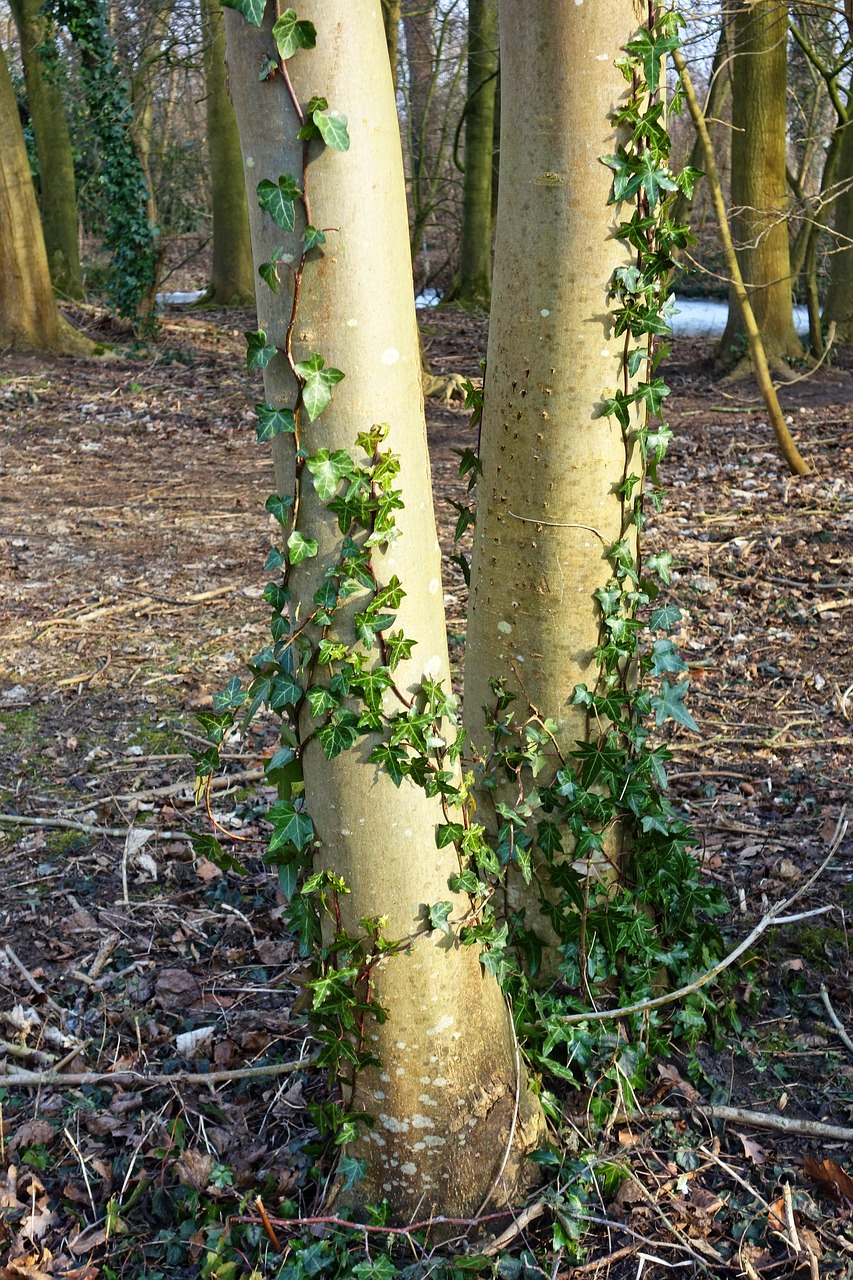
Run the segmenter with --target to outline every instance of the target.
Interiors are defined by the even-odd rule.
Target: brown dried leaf
[[[201,987],[197,978],[185,969],[165,969],[158,975],[155,991],[156,1002],[165,1010],[179,1010],[187,1008],[196,1002],[201,997]]]
[[[55,1137],[55,1129],[47,1120],[36,1120],[24,1122],[15,1132],[7,1144],[9,1149],[13,1151],[32,1146],[49,1145]]]
[[[853,1204],[853,1180],[834,1160],[826,1159],[819,1161],[810,1157],[806,1157],[803,1162],[803,1173],[810,1179],[815,1182],[836,1201]]]
[[[92,1227],[84,1230],[68,1242],[67,1247],[73,1254],[78,1255],[91,1252],[93,1249],[101,1247],[108,1240],[108,1230],[104,1227],[98,1228]]]
[[[764,1148],[755,1140],[740,1132],[735,1130],[736,1135],[740,1140],[744,1149],[744,1153],[748,1159],[758,1166],[765,1163],[767,1159],[767,1154]]]

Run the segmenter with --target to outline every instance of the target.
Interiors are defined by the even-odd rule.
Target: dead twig
[[[830,1021],[837,1033],[839,1038],[853,1056],[853,1041],[836,1014],[832,1005],[825,985],[821,983],[820,990],[820,995]]]
[[[629,1122],[645,1118],[682,1120],[691,1116],[739,1123],[751,1127],[847,1142],[853,1141],[853,1129],[812,1120],[801,1120],[790,1117],[746,1110],[736,1107],[714,1104],[697,1104],[685,1107],[667,1106],[653,1106],[641,1112],[621,1113],[615,1117],[615,1122]]]
[[[57,1071],[6,1070],[4,1075],[1,1070],[4,1064],[0,1061],[0,1079],[4,1085],[18,1085],[24,1087],[43,1087],[95,1085],[109,1083],[121,1084],[166,1085],[184,1084],[197,1085],[217,1084],[232,1081],[274,1076],[293,1072],[315,1066],[315,1059],[310,1057],[264,1066],[222,1070],[203,1073],[179,1072],[168,1074],[145,1073],[129,1070],[110,1072],[96,1072],[64,1073]]]

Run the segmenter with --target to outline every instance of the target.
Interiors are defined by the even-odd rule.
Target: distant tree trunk
[[[435,29],[436,17],[434,0],[402,0],[402,17],[406,46],[406,61],[408,85],[407,108],[407,128],[411,169],[411,211],[410,240],[413,261],[421,250],[423,236],[429,216],[430,154],[428,134],[429,108],[435,78]]]
[[[704,108],[704,113],[712,138],[714,135],[714,122],[719,118],[731,91],[730,65],[731,21],[724,18],[721,27],[711,69],[711,77]],[[672,208],[672,220],[678,223],[688,223],[699,183],[697,182],[689,196],[683,192],[679,194]],[[702,170],[702,140],[696,137],[687,162],[690,167]]]
[[[831,260],[829,288],[824,309],[824,320],[836,322],[837,341],[845,343],[853,342],[853,110],[850,111],[851,118],[843,133],[838,169],[838,179],[847,186],[836,202],[834,227],[837,241]]]
[[[450,299],[463,305],[487,310],[490,302],[491,286],[493,157],[495,104],[498,63],[497,36],[497,0],[469,0],[468,33],[468,81],[465,126],[463,217],[458,274]]]
[[[219,0],[202,0],[203,21],[205,28],[205,72],[207,127],[211,174],[211,192],[213,219],[213,252],[212,273],[206,300],[221,304],[254,302],[255,284],[245,182],[237,121],[228,91],[225,63],[225,25]]]
[[[757,0],[740,8],[734,19],[734,60],[732,66],[732,105],[733,115],[731,192],[733,233],[741,269],[769,363],[805,353],[794,328],[789,244],[787,223],[786,140],[787,8],[780,0]],[[722,363],[732,363],[731,345],[744,329],[734,292],[730,290],[729,319],[719,348]]]
[[[398,74],[399,28],[401,16],[401,0],[381,0],[383,21],[392,75],[393,83],[396,89]]]
[[[38,49],[46,37],[45,23],[40,13],[40,0],[9,0],[19,35],[30,112],[39,156],[42,227],[53,287],[63,296],[79,300],[83,295],[79,250],[75,178],[71,142],[61,91],[45,75]]]
[[[152,131],[155,91],[155,72],[163,53],[163,44],[168,34],[173,0],[166,0],[152,12],[137,66],[130,85],[131,99],[134,122],[132,132],[137,155],[144,174],[148,190],[147,218],[153,227],[158,221],[155,190],[151,166]]]
[[[3,140],[0,150],[0,347],[16,350],[45,350],[78,355],[91,354],[95,345],[70,326],[59,312],[51,284],[44,239],[14,92],[3,50],[0,46],[0,134]]]

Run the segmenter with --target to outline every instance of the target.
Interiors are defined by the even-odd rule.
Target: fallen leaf
[[[201,881],[206,883],[221,877],[223,873],[214,863],[203,857],[200,857],[197,862],[195,868],[196,875]]]
[[[853,1204],[853,1180],[834,1160],[826,1159],[819,1161],[810,1157],[806,1157],[803,1162],[803,1174],[816,1183],[836,1201]]]
[[[766,1162],[767,1158],[767,1153],[757,1141],[740,1132],[735,1130],[736,1135],[740,1140],[744,1149],[744,1153],[755,1165],[760,1165]]]
[[[67,1246],[70,1251],[76,1255],[88,1253],[106,1243],[109,1234],[105,1227],[96,1228],[90,1227],[81,1232],[68,1242]]]

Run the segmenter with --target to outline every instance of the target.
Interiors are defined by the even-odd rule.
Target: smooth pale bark
[[[743,277],[768,359],[772,363],[786,357],[801,357],[804,353],[793,323],[792,284],[787,220],[786,145],[787,7],[781,0],[758,0],[740,8],[734,19],[734,58],[732,64],[732,111],[733,119],[731,172],[732,232]],[[733,285],[730,291],[729,319],[719,347],[721,361],[731,363],[730,349],[737,336],[745,332]]]
[[[206,300],[222,305],[254,301],[255,287],[251,240],[239,134],[236,118],[228,90],[225,65],[225,25],[219,0],[201,0],[206,40],[204,57],[208,143],[211,171],[211,193],[213,224],[213,246],[212,273]]]
[[[462,228],[458,272],[450,300],[488,310],[491,291],[493,148],[498,58],[497,0],[469,0],[468,35],[468,97],[466,105]]]
[[[83,294],[79,249],[75,178],[72,148],[62,95],[58,87],[45,75],[38,49],[46,37],[45,22],[41,14],[41,0],[9,0],[19,37],[29,105],[39,160],[42,227],[52,282],[57,292],[66,297],[81,300]]]
[[[835,238],[834,251],[830,260],[830,282],[824,309],[824,320],[836,322],[836,337],[839,342],[848,343],[853,342],[853,110],[850,120],[843,133],[837,174],[839,183],[846,184],[836,203],[834,224]]]
[[[483,472],[478,484],[465,668],[465,723],[479,752],[490,747],[491,677],[506,676],[518,724],[534,709],[557,722],[556,739],[564,756],[588,736],[587,712],[571,704],[575,684],[595,685],[601,616],[593,593],[613,576],[606,550],[622,535],[623,511],[616,493],[625,472],[625,447],[617,419],[603,415],[602,401],[622,387],[624,339],[615,337],[609,290],[615,269],[631,261],[624,245],[611,234],[631,210],[607,205],[613,178],[599,158],[617,149],[611,117],[625,94],[625,81],[613,64],[638,26],[631,0],[597,0],[596,4],[554,6],[547,0],[503,0],[500,11],[502,87],[501,168],[492,301],[480,450]],[[517,885],[531,924],[536,916],[536,896]]]
[[[0,131],[3,141],[0,151],[0,349],[43,350],[80,355],[93,353],[94,344],[70,326],[58,310],[51,283],[42,229],[14,92],[3,50],[0,46]]]
[[[406,779],[398,790],[384,771],[368,762],[371,740],[329,762],[314,739],[302,760],[307,802],[318,836],[318,864],[341,874],[353,892],[341,899],[344,927],[355,933],[361,917],[387,916],[387,938],[415,936],[411,952],[389,958],[375,969],[375,997],[389,1012],[387,1023],[366,1025],[382,1065],[359,1074],[351,1105],[376,1117],[375,1128],[351,1149],[367,1160],[368,1174],[348,1195],[364,1204],[388,1198],[396,1219],[475,1213],[484,1199],[512,1196],[525,1176],[521,1153],[540,1142],[543,1118],[526,1090],[506,1005],[498,986],[481,968],[476,948],[460,948],[454,937],[422,933],[425,905],[453,898],[447,881],[458,865],[453,848],[436,849],[436,827],[444,820],[441,805]],[[449,681],[438,546],[431,498],[399,134],[380,9],[369,0],[306,0],[299,13],[318,27],[317,49],[297,54],[287,65],[300,103],[319,91],[349,119],[351,146],[346,154],[324,149],[309,164],[308,178],[313,224],[338,229],[306,267],[294,336],[294,356],[302,360],[315,351],[346,375],[317,424],[303,423],[303,448],[353,449],[356,433],[379,421],[390,423],[389,445],[401,458],[402,537],[374,562],[381,582],[396,572],[407,592],[395,624],[418,642],[412,658],[394,677],[413,694],[426,673]],[[297,118],[281,78],[261,85],[256,70],[270,50],[271,5],[264,30],[256,31],[230,11],[226,14],[229,80],[241,133],[256,267],[281,243],[295,253],[298,239],[289,238],[258,209],[254,194],[258,181],[302,172]],[[301,489],[300,528],[319,542],[319,555],[294,568],[289,581],[305,615],[317,584],[339,555],[340,531],[308,484]],[[259,289],[259,324],[282,346],[291,305],[286,279],[279,294]],[[278,406],[294,404],[293,376],[280,354],[265,369],[265,397]],[[293,492],[294,464],[291,437],[277,437],[277,480],[283,495]],[[463,918],[466,907],[457,901],[452,918]]]

